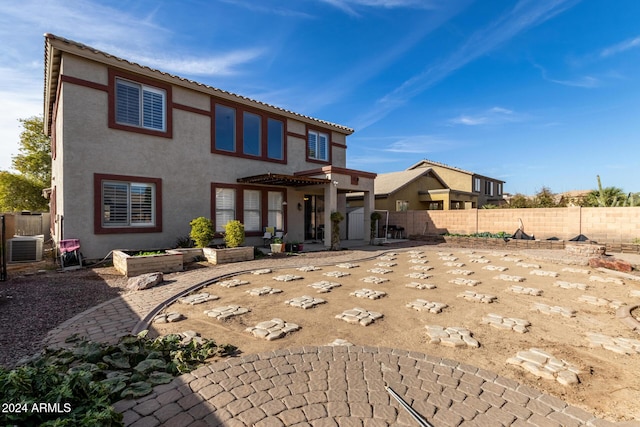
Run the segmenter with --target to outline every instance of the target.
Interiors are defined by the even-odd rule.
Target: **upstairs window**
[[[215,104],[215,148],[220,150],[235,152],[235,142],[236,112],[234,108],[228,107],[219,104]]]
[[[129,126],[139,127],[156,131],[166,131],[166,93],[164,90],[118,78],[116,80],[116,98],[115,102],[116,116],[116,123]]]
[[[284,123],[281,121],[269,118],[267,121],[267,126],[268,130],[267,135],[267,158],[281,160],[284,158]]]
[[[474,192],[478,192],[478,194],[481,190],[481,182],[480,178],[474,178]]]
[[[485,195],[493,196],[494,194],[494,183],[490,181],[486,181],[485,184]]]
[[[328,153],[328,136],[327,134],[315,131],[309,131],[308,136],[308,158],[316,160],[327,161],[329,160]]]
[[[243,153],[248,155],[259,156],[261,155],[261,118],[259,115],[247,112],[243,112]]]

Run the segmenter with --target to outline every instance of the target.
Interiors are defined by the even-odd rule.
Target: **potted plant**
[[[275,238],[273,239],[271,244],[270,245],[272,254],[273,253],[282,253],[283,251],[283,242],[281,238]]]
[[[289,242],[285,243],[285,246],[284,251],[287,252],[296,253],[301,252],[303,248],[303,244],[296,241],[292,241],[294,242]]]

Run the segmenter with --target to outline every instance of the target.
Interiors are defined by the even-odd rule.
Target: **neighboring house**
[[[575,207],[576,206],[582,206],[585,201],[587,197],[593,190],[574,190],[561,193],[554,195],[554,199],[555,203],[561,206]]]
[[[494,204],[498,205],[503,203],[502,192],[504,182],[431,161],[424,160],[415,164],[404,171],[380,174],[375,178],[375,208],[379,210],[397,211],[416,210],[445,210],[468,209],[480,207],[486,204]],[[354,193],[346,195],[350,207],[362,206],[363,200],[363,193]]]
[[[358,191],[364,194],[364,230],[369,228],[370,211],[374,208],[373,190],[375,174],[346,168],[347,137],[354,131],[350,128],[306,116],[134,63],[70,40],[47,34],[45,38],[45,130],[52,140],[51,228],[54,241],[79,238],[84,258],[102,258],[114,249],[147,249],[173,247],[177,238],[189,234],[189,221],[200,216],[212,218],[219,233],[230,219],[238,219],[245,225],[248,244],[261,244],[265,227],[284,230],[289,241],[321,240],[329,247],[331,235],[322,231],[330,228],[330,213],[337,210],[346,213],[346,192]]]

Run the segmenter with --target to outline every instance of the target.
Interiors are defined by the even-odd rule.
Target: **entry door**
[[[325,227],[324,222],[324,196],[310,195],[305,195],[304,200],[305,235],[305,240],[317,240],[321,241],[324,240]]]

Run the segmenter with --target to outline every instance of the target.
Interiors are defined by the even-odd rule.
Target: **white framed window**
[[[215,193],[215,232],[224,232],[226,224],[230,221],[236,219],[236,197],[234,189],[224,188],[216,188]]]
[[[503,185],[502,183],[498,183],[497,186],[497,195],[502,195],[503,193]]]
[[[260,190],[244,190],[243,209],[245,231],[261,231],[261,213],[260,204],[262,193]]]
[[[143,227],[154,226],[156,222],[155,201],[156,194],[155,184],[145,183],[124,182],[116,181],[102,181],[102,227]]]
[[[485,181],[485,195],[488,195],[493,196],[494,192],[494,183],[490,181]]]
[[[267,226],[272,227],[281,230],[284,228],[283,197],[283,193],[278,191],[268,191],[268,222]]]
[[[166,93],[164,90],[126,80],[120,78],[116,78],[115,103],[116,114],[115,115],[116,123],[124,125],[139,127],[159,131],[166,131]]]
[[[478,194],[481,190],[481,182],[480,178],[474,178],[474,192],[478,192]]]
[[[403,200],[396,200],[396,211],[408,211],[409,207],[409,201]]]
[[[308,155],[310,159],[320,160],[325,161],[329,160],[328,150],[329,140],[327,134],[315,131],[309,131],[308,136]]]

